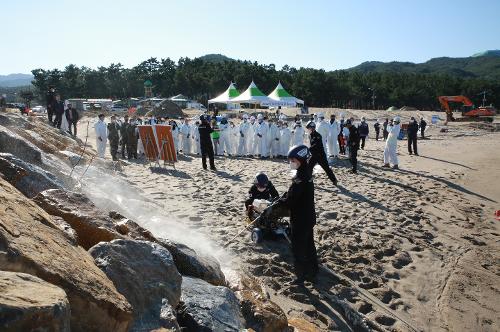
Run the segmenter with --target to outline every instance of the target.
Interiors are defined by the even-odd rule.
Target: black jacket
[[[347,129],[349,129],[349,134],[348,143],[350,148],[353,149],[358,150],[360,146],[360,136],[358,128],[357,128],[353,125],[351,125],[351,127]]]
[[[247,200],[245,202],[245,206],[247,207],[251,205],[255,199],[263,199],[273,201],[279,198],[279,194],[275,188],[271,181],[269,181],[265,191],[261,192],[257,189],[257,185],[253,184],[249,191]]]
[[[316,157],[321,156],[325,154],[324,148],[322,140],[322,136],[317,131],[313,131],[310,135],[310,151],[312,155],[312,156]]]
[[[366,123],[361,122],[358,128],[359,134],[359,136],[365,137],[369,135],[369,127],[367,123],[365,122]]]
[[[413,121],[409,123],[407,131],[409,139],[410,138],[416,138],[417,136],[419,127],[417,122],[415,121]]]
[[[303,229],[311,229],[316,223],[316,219],[314,197],[314,184],[312,178],[305,165],[298,168],[296,176],[292,179],[292,183],[287,192],[280,200],[280,204],[285,204],[290,210],[290,223],[293,231],[297,232]]]
[[[209,123],[203,122],[199,125],[198,129],[200,138],[200,146],[204,147],[212,145],[212,141],[210,135],[214,130],[211,127]]]
[[[420,122],[420,128],[423,130],[425,130],[427,124],[425,120],[423,118]]]
[[[64,107],[64,103],[62,100],[58,101],[54,99],[53,102],[52,106],[52,110],[57,114],[61,114],[61,115],[65,113]]]
[[[376,122],[374,125],[374,128],[376,132],[379,132],[380,128],[380,123]]]

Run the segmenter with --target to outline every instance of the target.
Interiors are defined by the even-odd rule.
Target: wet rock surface
[[[23,273],[0,271],[0,330],[5,332],[22,331],[47,331],[70,332],[70,308],[66,293],[62,289],[31,275]]]
[[[194,250],[185,245],[171,240],[163,239],[158,239],[158,243],[168,249],[172,255],[179,272],[183,275],[202,279],[216,286],[221,285],[221,286],[226,284],[225,277],[216,259],[208,255],[203,255],[199,254]]]
[[[127,331],[132,318],[131,307],[125,298],[118,292],[113,284],[95,264],[93,259],[83,248],[74,245],[53,221],[49,215],[4,180],[0,178],[0,270],[29,273],[63,289],[66,293],[71,309],[71,331]]]
[[[33,144],[23,138],[4,126],[0,125],[0,152],[9,153],[28,162],[33,163],[39,163],[42,161],[41,154],[41,150]]]
[[[168,250],[155,243],[145,241],[125,240],[121,239],[100,243],[88,250],[94,258],[96,264],[113,282],[119,292],[124,295],[133,307],[134,319],[132,330],[150,330],[162,327],[166,328],[172,326],[171,314],[170,309],[178,305],[181,294],[181,285],[182,277],[178,272],[173,259]]]
[[[214,286],[203,280],[189,277],[183,277],[181,303],[178,309],[178,321],[181,327],[185,328],[189,331],[240,331],[244,328],[240,312],[240,306],[238,300],[233,292],[228,288],[221,286]]]

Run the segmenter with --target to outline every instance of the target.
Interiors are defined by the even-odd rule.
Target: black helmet
[[[288,159],[293,158],[300,159],[298,160],[306,161],[310,156],[310,152],[308,147],[304,145],[296,145],[291,148],[288,153]]]
[[[316,125],[314,121],[310,121],[306,124],[306,128],[308,129],[311,128],[315,129]]]
[[[266,187],[269,182],[269,180],[267,176],[264,172],[260,172],[256,174],[254,180],[254,184],[258,186],[259,187]]]

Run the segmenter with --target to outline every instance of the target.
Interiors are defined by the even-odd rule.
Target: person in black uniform
[[[388,133],[387,129],[389,122],[388,118],[387,117],[383,123],[383,135],[384,141],[386,141],[388,137]]]
[[[119,135],[120,127],[118,123],[116,121],[116,116],[112,114],[111,118],[111,122],[107,125],[108,131],[108,137],[112,159],[114,161],[118,161],[117,154],[119,142]]]
[[[52,104],[52,109],[55,116],[54,125],[55,127],[60,129],[62,122],[62,117],[65,112],[64,108],[64,104],[59,94],[56,94],[55,98]]]
[[[53,124],[53,118],[54,112],[53,108],[55,100],[55,90],[53,86],[50,86],[49,89],[46,94],[46,106],[49,124]]]
[[[422,117],[420,121],[420,126],[421,138],[424,139],[425,139],[425,129],[427,125],[427,124],[424,118]]]
[[[305,145],[299,145],[291,148],[288,154],[288,158],[291,168],[297,171],[288,190],[279,201],[279,204],[284,204],[290,211],[291,240],[296,278],[292,283],[302,285],[305,280],[313,282],[318,271],[318,263],[317,254],[314,242],[314,234],[313,229],[316,222],[316,218],[314,198],[314,186],[311,174],[308,165],[308,161],[311,157],[309,150]]]
[[[311,174],[315,165],[318,164],[322,167],[329,178],[336,187],[338,182],[333,172],[329,167],[321,136],[315,129],[315,122],[311,121],[306,125],[306,129],[308,129],[310,137],[310,152],[312,156],[309,162],[309,166]]]
[[[216,168],[214,162],[214,152],[211,138],[210,134],[215,131],[211,127],[206,116],[201,114],[200,119],[201,123],[198,128],[200,140],[200,147],[202,158],[202,165],[204,169],[207,169],[206,158],[208,155],[211,170],[216,171]]]
[[[419,126],[415,118],[411,116],[411,119],[409,123],[407,131],[408,139],[408,151],[411,156],[413,153],[417,156],[418,156],[417,145],[417,138],[418,134]],[[413,151],[412,149],[413,146]]]
[[[380,134],[380,125],[379,120],[376,120],[375,125],[374,123],[374,127],[376,135],[376,141],[378,141]]]
[[[352,120],[348,119],[346,122],[346,126],[349,130],[349,140],[348,140],[350,155],[350,161],[352,165],[352,169],[351,172],[355,174],[357,174],[357,157],[358,151],[360,147],[360,138],[359,129],[355,127],[352,123]]]
[[[278,192],[272,183],[264,172],[260,172],[255,175],[253,186],[252,184],[248,194],[248,197],[245,202],[245,206],[248,214],[250,217],[252,214],[252,204],[255,199],[262,199],[270,201],[275,201],[279,196]]]
[[[362,117],[361,122],[358,127],[357,130],[359,134],[359,137],[361,141],[361,149],[363,149],[364,151],[365,141],[369,134],[369,127],[366,121],[365,117]]]

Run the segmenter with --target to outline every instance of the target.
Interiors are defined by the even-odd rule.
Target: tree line
[[[153,92],[156,96],[169,97],[180,93],[204,103],[225,90],[231,80],[235,82],[239,90],[243,91],[253,79],[264,93],[270,93],[280,81],[291,94],[303,99],[308,106],[370,109],[375,103],[375,108],[384,109],[393,106],[412,106],[423,110],[440,108],[436,96],[443,95],[467,95],[479,106],[482,98],[478,93],[487,90],[488,103],[500,104],[500,82],[478,78],[464,78],[443,74],[383,72],[363,73],[347,70],[326,71],[322,69],[285,67],[277,70],[274,64],[266,65],[255,62],[234,60],[226,61],[206,61],[202,59],[181,58],[177,63],[168,58],[164,59],[151,58],[131,68],[126,68],[120,63],[94,69],[83,66],[69,65],[62,70],[56,69],[49,70],[43,69],[31,70],[34,77],[32,83],[38,96],[41,101],[50,86],[54,86],[64,98],[103,98],[122,99],[144,95],[144,80],[150,80],[154,86]]]

